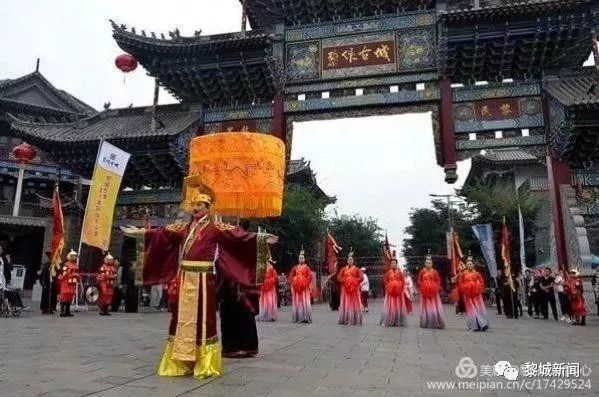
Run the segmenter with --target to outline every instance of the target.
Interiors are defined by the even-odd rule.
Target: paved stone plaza
[[[363,327],[344,327],[336,324],[336,315],[322,305],[315,306],[314,323],[310,325],[291,325],[289,308],[282,308],[279,322],[259,325],[261,352],[258,358],[241,360],[225,360],[226,374],[220,378],[200,381],[192,378],[160,378],[155,375],[155,368],[163,347],[169,314],[154,312],[134,314],[119,313],[107,318],[98,316],[97,312],[76,313],[75,318],[44,317],[36,313],[25,313],[22,318],[0,318],[0,396],[208,396],[414,396],[447,395],[464,396],[583,395],[580,391],[487,392],[469,391],[440,392],[427,389],[427,381],[456,381],[455,368],[462,357],[469,356],[477,365],[494,364],[501,359],[519,365],[525,362],[577,362],[592,369],[593,388],[584,395],[599,395],[599,322],[593,316],[588,327],[574,327],[549,321],[526,319],[515,321],[491,314],[492,328],[488,333],[466,333],[463,318],[453,315],[451,307],[446,306],[448,330],[425,330],[418,327],[417,316],[413,314],[406,329],[378,327],[380,300],[373,305]],[[478,380],[493,379],[479,375]]]

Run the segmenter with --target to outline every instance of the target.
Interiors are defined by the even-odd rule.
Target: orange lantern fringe
[[[192,140],[190,146],[189,177],[185,180],[184,199],[184,206],[190,208],[194,195],[194,186],[200,181],[214,191],[215,196],[212,209],[222,215],[251,218],[281,216],[285,168],[285,145],[280,139],[273,136],[257,133],[228,132],[197,137]]]

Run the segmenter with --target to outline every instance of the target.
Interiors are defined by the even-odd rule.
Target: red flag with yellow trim
[[[501,254],[503,259],[504,267],[504,273],[512,290],[515,291],[515,286],[513,280],[511,266],[511,236],[506,224],[505,217],[503,217],[502,231],[501,236]]]
[[[56,184],[54,191],[52,204],[53,224],[52,234],[51,257],[50,273],[51,277],[55,277],[57,269],[58,269],[62,262],[62,253],[65,244],[64,219],[58,184]]]
[[[338,245],[335,240],[331,234],[327,232],[326,244],[325,246],[326,250],[326,254],[327,266],[329,274],[334,274],[336,271],[336,267],[338,259],[338,254],[341,249]]]
[[[451,272],[452,276],[456,276],[458,272],[462,265],[463,255],[459,242],[459,238],[457,232],[452,232],[452,241],[451,264]]]

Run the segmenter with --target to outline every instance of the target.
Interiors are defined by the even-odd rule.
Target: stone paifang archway
[[[271,133],[286,141],[290,152],[294,121],[431,111],[437,163],[445,169],[447,183],[457,180],[457,161],[475,155],[484,149],[519,148],[542,158],[545,152],[552,197],[557,259],[564,266],[569,263],[561,189],[570,184],[570,166],[581,163],[576,153],[595,153],[587,147],[599,144],[585,141],[588,130],[598,131],[599,90],[590,89],[599,81],[596,71],[587,72],[581,66],[593,49],[593,35],[599,15],[599,3],[589,0],[530,1],[516,4],[509,0],[464,2],[385,0],[348,5],[340,0],[315,8],[312,2],[289,0],[244,0],[252,30],[224,34],[183,36],[178,29],[160,36],[113,23],[113,36],[120,47],[137,59],[149,74],[183,103],[159,113],[141,109],[122,113],[135,123],[134,133],[114,133],[112,122],[119,122],[107,110],[95,119],[81,122],[81,127],[52,128],[14,120],[13,131],[49,146],[58,162],[72,162],[72,146],[89,147],[97,144],[100,136],[135,149],[132,171],[136,179],[177,188],[192,135],[239,130]],[[584,114],[594,123],[572,123],[575,116]],[[151,130],[152,118],[159,120],[164,128]],[[168,165],[177,171],[171,175],[158,172]],[[148,156],[156,146],[159,159]],[[474,83],[482,81],[492,82],[484,87]],[[100,121],[106,131],[97,131]],[[85,142],[77,142],[78,136],[85,136]],[[585,151],[572,149],[585,146]]]

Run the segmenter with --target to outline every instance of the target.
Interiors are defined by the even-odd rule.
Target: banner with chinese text
[[[101,142],[94,170],[86,207],[85,215],[83,221],[81,242],[86,245],[99,248],[107,252],[109,246],[115,205],[121,182],[123,176],[130,156],[130,154],[106,142]]]

